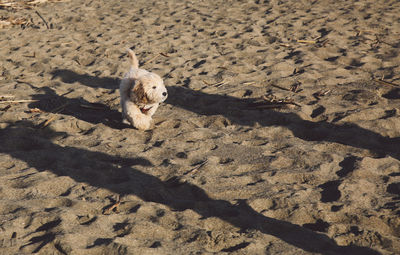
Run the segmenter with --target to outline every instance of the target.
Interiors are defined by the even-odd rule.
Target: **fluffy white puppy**
[[[129,71],[122,80],[120,84],[120,96],[122,111],[124,122],[128,121],[134,127],[141,130],[146,130],[150,128],[153,114],[155,113],[160,103],[166,100],[168,95],[166,88],[161,77],[154,73],[139,68],[139,63],[135,54],[132,50],[128,49],[128,54],[131,62],[131,66]]]

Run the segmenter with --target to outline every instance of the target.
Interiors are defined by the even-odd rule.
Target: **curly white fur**
[[[128,48],[128,54],[131,62],[131,66],[129,71],[122,80],[120,84],[120,95],[123,118],[136,128],[142,130],[148,130],[151,126],[152,116],[156,111],[160,103],[167,99],[168,94],[161,77],[154,73],[139,68],[139,63],[134,52]]]

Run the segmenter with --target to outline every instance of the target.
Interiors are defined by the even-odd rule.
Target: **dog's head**
[[[160,103],[166,100],[168,95],[166,87],[165,87],[162,78],[157,75],[153,73],[149,73],[149,74],[142,76],[135,80],[135,83],[131,92],[131,99],[137,104],[147,104]]]

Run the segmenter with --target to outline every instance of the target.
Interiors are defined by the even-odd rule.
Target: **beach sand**
[[[49,1],[24,7],[21,0],[13,6],[0,8],[0,57],[0,254],[267,254],[399,254],[400,247],[400,1],[349,1],[207,1],[91,1],[75,0],[71,1]],[[135,49],[142,67],[163,76],[170,96],[154,115],[154,127],[148,131],[140,131],[121,123],[118,83],[128,69],[127,48]]]

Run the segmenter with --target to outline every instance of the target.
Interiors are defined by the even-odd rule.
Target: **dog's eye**
[[[151,87],[154,89],[156,89],[156,86]]]

